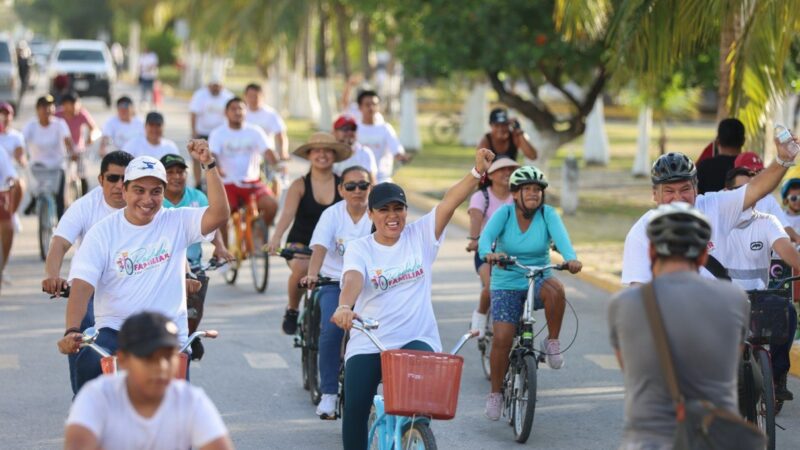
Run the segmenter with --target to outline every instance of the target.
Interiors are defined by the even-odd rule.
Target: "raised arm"
[[[514,131],[513,137],[515,145],[519,148],[528,159],[533,160],[537,159],[538,154],[536,150],[533,146],[528,139],[526,134],[522,130]]]
[[[205,235],[210,233],[217,229],[226,223],[230,214],[230,209],[222,180],[219,173],[214,165],[215,160],[209,148],[207,141],[194,139],[187,144],[187,149],[192,157],[207,167],[206,174],[206,180],[209,205],[202,217],[201,228],[201,233]]]
[[[790,156],[775,138],[775,142],[777,153],[777,157],[769,166],[754,177],[746,186],[745,199],[744,198],[743,211],[755,205],[756,202],[770,193],[776,188],[787,171],[787,167],[782,166],[778,163],[778,159],[788,163],[794,161],[794,157]],[[794,137],[795,142],[800,143],[799,137]]]
[[[460,181],[448,189],[443,198],[436,208],[435,237],[438,240],[451,219],[456,208],[472,194],[478,186],[479,182],[479,178],[474,176],[471,172],[463,177]],[[480,174],[484,174],[488,169],[491,163],[494,158],[494,154],[489,150],[485,148],[481,148],[476,152],[474,169]]]

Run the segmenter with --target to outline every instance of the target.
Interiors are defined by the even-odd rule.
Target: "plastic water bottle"
[[[792,159],[800,152],[800,145],[794,141],[792,133],[788,129],[782,125],[777,124],[774,129],[774,134],[780,143],[783,148],[789,153]]]

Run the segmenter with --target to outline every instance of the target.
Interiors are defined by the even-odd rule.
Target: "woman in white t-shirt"
[[[489,219],[500,206],[513,203],[513,198],[509,189],[509,178],[511,174],[520,165],[509,157],[500,157],[493,162],[488,171],[488,184],[472,195],[469,203],[468,212],[470,219],[470,234],[467,238],[468,240],[467,251],[475,253],[474,262],[476,271],[480,278],[482,287],[478,307],[473,313],[471,329],[479,330],[481,338],[485,331],[488,310],[490,305],[490,282],[491,266],[483,261],[478,254],[478,241],[481,232]]]
[[[476,154],[474,169],[446,192],[441,202],[430,212],[418,220],[406,225],[407,205],[405,194],[401,187],[392,183],[382,183],[374,186],[368,198],[369,216],[374,224],[375,232],[365,237],[350,242],[344,257],[342,287],[339,304],[332,319],[338,326],[351,332],[345,356],[345,414],[343,422],[343,442],[346,449],[366,449],[368,437],[367,423],[371,404],[381,378],[380,352],[363,333],[351,329],[353,318],[357,315],[377,319],[381,325],[374,333],[389,350],[402,348],[433,351],[442,351],[431,299],[431,268],[444,237],[444,231],[455,210],[477,187],[482,174],[489,168],[494,155],[487,149],[479,149]]]
[[[341,279],[343,256],[350,241],[366,236],[371,233],[372,223],[367,213],[368,197],[372,184],[371,174],[366,168],[359,166],[351,166],[343,171],[338,190],[343,199],[323,212],[314,230],[310,243],[312,254],[309,262],[308,275],[300,282],[312,288],[320,275],[336,280]],[[321,332],[319,338],[319,363],[321,400],[317,408],[317,414],[324,418],[333,418],[338,400],[338,375],[340,364],[340,349],[343,336],[343,331],[330,321],[339,301],[340,289],[338,285],[327,285],[319,288],[318,298],[321,314]]]

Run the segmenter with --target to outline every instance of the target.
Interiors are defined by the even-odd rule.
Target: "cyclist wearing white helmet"
[[[567,232],[555,208],[544,204],[545,193],[548,183],[543,173],[535,167],[525,166],[515,170],[510,177],[509,184],[515,203],[500,207],[489,220],[480,236],[478,247],[480,256],[491,264],[508,255],[515,256],[520,263],[531,266],[542,266],[550,263],[550,243],[553,241],[564,258],[571,273],[578,273],[583,268],[574,251]],[[491,420],[499,420],[502,404],[501,385],[508,363],[510,349],[528,292],[528,280],[517,272],[506,270],[492,270],[490,289],[494,333],[491,354],[491,391],[486,404],[486,416]],[[563,364],[559,340],[559,335],[566,303],[564,286],[548,271],[544,277],[536,280],[534,309],[545,309],[548,337],[542,341],[542,352],[547,355],[547,364],[554,369],[560,369]],[[493,243],[497,249],[492,250]]]

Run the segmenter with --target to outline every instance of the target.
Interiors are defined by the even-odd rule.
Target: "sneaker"
[[[15,212],[12,217],[12,221],[15,234],[16,233],[20,233],[24,230],[23,229],[22,223],[18,212]]]
[[[292,335],[296,334],[297,328],[297,322],[299,315],[299,311],[287,308],[285,314],[283,318],[282,328],[284,333],[288,335]]]
[[[495,421],[499,420],[501,414],[503,399],[502,393],[490,393],[486,400],[485,413],[486,417],[490,420]]]
[[[484,338],[485,334],[487,319],[487,314],[481,314],[476,310],[473,311],[471,325],[470,330],[478,330],[479,333],[478,338]]]
[[[328,419],[335,418],[337,403],[338,405],[338,394],[322,394],[321,400],[317,406],[316,410],[316,414],[322,419]]]
[[[546,356],[546,362],[551,369],[558,369],[563,368],[564,360],[560,350],[560,341],[557,339],[544,339],[542,342],[541,350]]]
[[[778,377],[775,381],[775,396],[776,400],[781,401],[793,401],[793,393],[787,389],[787,375],[785,374]]]

